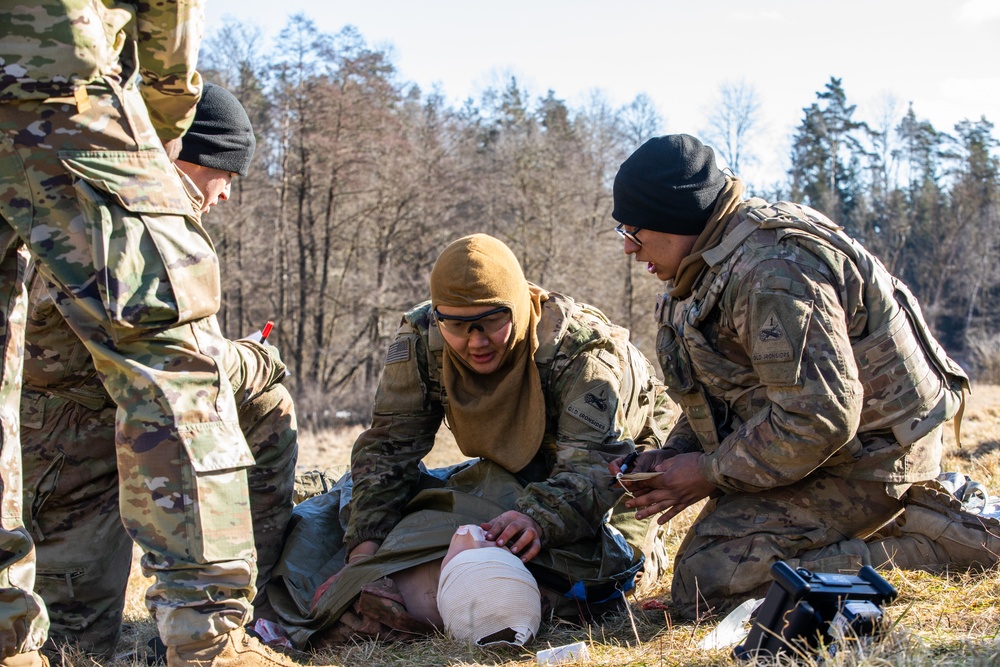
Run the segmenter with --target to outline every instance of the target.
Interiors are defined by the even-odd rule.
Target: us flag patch
[[[385,363],[389,364],[407,361],[410,359],[410,345],[407,339],[397,340],[389,347]]]

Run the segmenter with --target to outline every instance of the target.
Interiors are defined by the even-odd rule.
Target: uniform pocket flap
[[[169,213],[185,215],[193,215],[193,206],[180,180],[176,175],[176,169],[165,154],[159,151],[60,151],[59,156],[64,166],[72,173],[93,187],[110,196],[127,210],[139,213]]]
[[[228,429],[220,429],[217,423],[185,425],[177,427],[184,447],[196,473],[207,473],[251,467],[256,463],[251,451],[245,442],[241,442],[242,436],[237,425],[233,425]],[[226,437],[226,430],[234,430],[233,437]],[[220,441],[227,442],[224,446],[219,445]],[[241,434],[239,438],[235,437],[237,433]]]

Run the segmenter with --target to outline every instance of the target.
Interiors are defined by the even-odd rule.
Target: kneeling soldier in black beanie
[[[819,211],[796,204],[743,198],[744,184],[717,168],[713,150],[689,135],[670,135],[649,140],[622,164],[614,182],[614,212],[626,252],[667,285],[655,311],[659,326],[657,350],[667,389],[684,413],[659,450],[643,452],[633,470],[661,473],[631,484],[626,506],[637,508],[639,518],[662,512],[661,523],[702,499],[709,499],[677,554],[671,594],[675,605],[686,618],[729,611],[749,597],[762,597],[771,582],[770,568],[777,560],[819,572],[856,572],[861,566],[914,568],[993,566],[1000,551],[997,520],[971,514],[939,484],[943,423],[959,415],[968,378],[932,338],[911,293],[878,260]]]

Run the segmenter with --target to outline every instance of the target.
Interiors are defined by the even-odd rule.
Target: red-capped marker
[[[269,335],[274,325],[273,321],[267,321],[263,328],[261,332],[261,342],[265,341]]]

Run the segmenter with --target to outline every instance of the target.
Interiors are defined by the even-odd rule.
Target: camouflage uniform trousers
[[[758,493],[729,493],[708,501],[678,549],[671,592],[673,602],[684,618],[695,619],[711,614],[727,613],[747,599],[764,597],[772,581],[770,566],[780,560],[795,568],[804,567],[813,571],[855,573],[863,565],[872,565],[870,553],[863,539],[893,519],[903,508],[903,502],[890,494],[885,482],[856,480],[818,471],[798,483]]]
[[[46,611],[39,597],[32,590],[35,577],[35,555],[31,540],[22,523],[22,486],[20,445],[18,439],[18,409],[21,386],[21,369],[23,358],[24,326],[27,307],[27,295],[24,282],[29,260],[13,230],[0,226],[0,296],[5,315],[0,322],[0,343],[3,349],[2,370],[0,377],[0,413],[2,428],[0,435],[0,549],[0,659],[39,648],[45,640],[48,623]]]
[[[68,642],[88,653],[110,656],[120,636],[133,544],[121,521],[114,437],[115,409],[112,405],[96,410],[66,398],[25,390],[22,397],[22,459],[25,494],[25,522],[36,543],[37,567],[35,590],[43,598],[50,617],[49,644]],[[263,589],[280,554],[284,532],[291,514],[297,446],[295,415],[291,395],[281,384],[268,388],[239,408],[240,424],[257,463],[249,470],[250,501],[258,566],[256,607],[261,605]]]
[[[56,306],[86,346],[109,393],[117,405],[116,443],[123,522],[143,551],[143,571],[157,579],[146,594],[164,643],[175,645],[222,634],[243,625],[249,616],[256,572],[246,470],[254,461],[240,429],[232,388],[216,362],[222,339],[212,318],[219,305],[218,261],[210,241],[195,219],[182,184],[157,139],[138,91],[108,78],[87,86],[88,98],[0,103],[0,214],[37,260],[39,274],[66,296]],[[7,605],[0,612],[0,632],[16,638],[3,647],[31,649],[25,638],[24,610]],[[4,451],[16,439],[17,413],[6,406]],[[5,314],[12,313],[11,295],[24,288],[7,280],[0,288],[6,295]],[[6,556],[4,566],[12,566],[28,554],[23,545]],[[4,380],[8,393],[19,369],[7,362]],[[15,488],[18,464],[5,472],[5,484]],[[20,580],[12,588],[29,588],[30,581]]]

